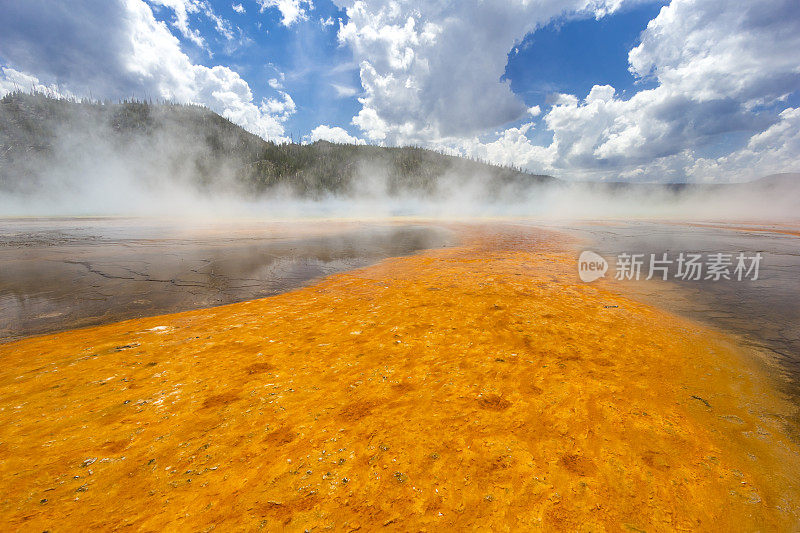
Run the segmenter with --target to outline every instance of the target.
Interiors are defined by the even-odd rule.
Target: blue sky
[[[538,105],[545,107],[549,96],[555,93],[587,94],[594,85],[610,84],[623,94],[634,93],[648,85],[638,82],[628,69],[627,52],[639,43],[639,37],[649,21],[657,15],[664,2],[648,2],[625,9],[600,19],[585,17],[553,21],[546,26],[527,35],[509,54],[504,76],[510,80],[512,90],[523,99],[528,106]]]
[[[0,93],[31,85],[66,96],[155,97],[204,104],[258,135],[277,142],[318,140],[394,145],[413,144],[517,166],[570,179],[666,181],[724,181],[748,179],[773,172],[798,170],[800,115],[800,7],[795,0],[769,0],[756,5],[727,0],[478,0],[417,2],[406,0],[81,0],[55,3],[45,0],[13,0],[0,7]]]
[[[236,28],[236,38],[231,42],[215,30],[214,23],[200,13],[190,17],[192,27],[198,29],[208,48],[202,48],[176,31],[176,35],[195,62],[210,67],[220,63],[230,66],[248,81],[257,99],[270,97],[269,80],[283,76],[281,83],[297,105],[297,111],[286,123],[287,132],[297,139],[320,124],[336,124],[355,136],[359,131],[349,122],[359,109],[357,94],[361,91],[358,65],[353,61],[352,52],[338,42],[339,19],[347,20],[346,10],[337,8],[330,0],[317,0],[306,19],[297,21],[288,27],[281,23],[282,17],[279,8],[260,9],[254,1],[210,2],[215,12],[224,17]],[[546,106],[547,99],[554,93],[585,94],[596,84],[611,84],[623,93],[634,92],[643,87],[628,70],[627,52],[638,43],[639,36],[664,3],[654,1],[624,9],[610,16],[599,19],[589,16],[574,18],[560,18],[529,34],[509,52],[503,78],[510,81],[512,91],[528,106]],[[172,26],[175,18],[174,10],[155,5],[154,18]],[[338,96],[333,84],[352,89],[354,95]],[[241,5],[245,12],[239,13],[233,9],[234,5]],[[320,21],[332,21],[330,25],[323,25]]]
[[[297,111],[286,123],[286,131],[297,140],[321,123],[346,124],[358,111],[358,103],[354,95],[347,98],[337,97],[333,84],[354,89],[360,86],[357,65],[353,64],[351,51],[338,45],[337,35],[338,19],[347,15],[328,1],[316,1],[307,19],[297,21],[288,27],[283,24],[280,9],[270,8],[263,11],[253,1],[243,0],[239,2],[210,2],[215,12],[224,16],[235,28],[236,37],[232,42],[219,34],[210,20],[198,13],[192,19],[209,46],[205,51],[180,33],[176,34],[185,50],[191,50],[193,60],[208,67],[220,64],[228,65],[239,73],[250,85],[256,100],[270,97],[273,91],[269,81],[276,78],[297,104]],[[161,7],[154,11],[155,18],[169,25],[174,21],[174,11]],[[237,13],[232,5],[241,5],[245,12]],[[324,26],[321,21],[334,22]]]

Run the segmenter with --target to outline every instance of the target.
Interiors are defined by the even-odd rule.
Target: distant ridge
[[[368,145],[335,144],[321,140],[312,144],[276,143],[259,138],[203,106],[133,101],[114,103],[57,99],[46,95],[15,92],[0,98],[0,190],[24,192],[51,185],[54,174],[80,164],[91,166],[92,158],[102,164],[110,154],[124,162],[120,166],[135,168],[143,180],[155,180],[157,175],[181,176],[199,190],[235,190],[244,196],[258,196],[276,189],[307,197],[339,194],[358,193],[365,177],[379,176],[388,194],[435,191],[440,181],[452,176],[469,176],[484,189],[488,196],[558,181],[550,176],[534,175],[517,168],[499,166],[416,147],[391,148]]]
[[[252,199],[276,192],[303,198],[317,198],[329,195],[392,196],[408,195],[429,200],[456,194],[468,189],[473,199],[512,201],[540,192],[540,185],[555,185],[554,190],[580,190],[589,195],[629,193],[679,196],[695,192],[800,190],[800,173],[778,173],[744,183],[667,183],[566,181],[543,175],[535,175],[514,167],[500,166],[417,147],[387,147],[331,143],[323,140],[308,144],[267,142],[205,107],[197,105],[124,101],[116,103],[54,98],[45,94],[14,92],[0,98],[0,191],[26,195],[62,189],[80,190],[81,181],[122,172],[128,174],[127,179],[161,187],[170,181],[209,194],[229,194]]]
[[[580,181],[568,182],[574,185],[582,186],[589,190],[612,192],[616,191],[621,192],[634,190],[639,191],[664,191],[671,192],[676,194],[692,190],[731,190],[752,188],[761,189],[792,187],[800,187],[800,173],[778,173],[754,179],[750,181],[740,182],[711,183],[705,182],[667,182],[663,183],[655,182],[602,181]]]
[[[800,186],[800,173],[777,173],[760,178],[749,183],[760,186],[765,187]]]

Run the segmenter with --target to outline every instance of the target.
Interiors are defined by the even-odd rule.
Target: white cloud
[[[639,76],[654,76],[663,87],[687,94],[699,102],[731,97],[743,102],[765,102],[797,89],[800,84],[800,60],[797,52],[800,48],[800,4],[795,0],[772,0],[768,2],[746,2],[711,0],[675,0],[668,6],[664,7],[643,33],[641,43],[629,52],[630,71]]]
[[[44,85],[34,76],[9,68],[0,67],[0,97],[12,92],[20,91],[27,92],[35,92],[47,94],[55,98],[65,98],[75,96],[68,92],[65,92],[60,88],[53,84],[49,85]]]
[[[460,154],[503,165],[524,167],[533,172],[543,174],[552,173],[554,169],[552,165],[555,155],[552,147],[538,146],[531,142],[527,135],[534,126],[531,122],[518,127],[509,128],[500,133],[496,140],[484,143],[475,138],[456,142],[452,147]]]
[[[699,181],[725,181],[736,175],[741,179],[754,179],[765,175],[783,172],[800,172],[800,108],[788,108],[780,113],[778,121],[764,131],[753,135],[744,147],[729,154],[715,159],[707,158],[696,158],[687,164],[687,174],[692,178]]]
[[[295,104],[287,93],[278,91],[275,97],[255,103],[249,84],[227,66],[208,67],[194,63],[181,51],[179,42],[166,26],[154,18],[151,8],[141,0],[125,0],[118,2],[97,0],[76,6],[51,8],[51,4],[43,0],[31,0],[13,5],[14,9],[0,20],[0,46],[3,62],[13,70],[10,75],[18,77],[21,73],[41,80],[44,85],[52,84],[76,95],[109,98],[150,97],[205,105],[256,134],[273,140],[285,140],[284,123],[295,110]],[[6,67],[1,83],[6,87],[11,79]],[[72,36],[69,40],[62,39],[64,35]]]
[[[367,136],[370,140],[377,141],[382,140],[386,138],[389,127],[378,115],[374,109],[368,107],[364,107],[352,121],[354,125],[358,126]]]
[[[795,0],[743,3],[732,0],[673,0],[650,22],[628,56],[630,72],[648,87],[630,96],[608,85],[596,85],[586,94],[555,95],[547,106],[527,107],[502,79],[509,52],[530,32],[560,17],[603,17],[620,8],[623,0],[524,0],[490,1],[334,0],[347,11],[348,19],[339,23],[338,40],[352,50],[362,87],[349,86],[346,78],[327,78],[336,97],[358,97],[361,107],[351,122],[364,133],[354,138],[345,129],[326,125],[315,128],[307,138],[330,138],[346,142],[415,143],[567,177],[650,179],[716,179],[795,169],[800,157],[800,125],[796,106],[786,95],[800,91],[800,4]],[[207,0],[92,0],[67,3],[29,0],[4,6],[0,26],[0,92],[24,85],[64,94],[116,98],[148,96],[204,104],[258,134],[271,139],[284,139],[284,124],[296,111],[295,101],[284,89],[280,72],[268,82],[271,96],[257,102],[248,83],[229,67],[196,65],[182,50],[171,30],[196,43],[204,39],[191,24],[206,16],[226,39],[230,26],[213,12]],[[314,5],[308,0],[258,0],[261,10],[275,9],[286,27],[309,18]],[[168,25],[155,20],[150,5],[158,5],[175,13]],[[736,137],[738,149],[719,150]],[[324,28],[334,20],[319,19]]]
[[[324,140],[335,143],[356,144],[365,144],[365,141],[356,137],[350,135],[347,131],[340,127],[333,127],[326,125],[319,125],[311,131],[309,135],[305,137],[305,140],[309,142],[314,142],[320,140]]]
[[[233,39],[234,35],[229,23],[215,13],[207,0],[147,0],[151,5],[165,7],[172,10],[175,14],[175,18],[172,24],[184,37],[200,47],[208,50],[208,47],[199,30],[190,28],[189,15],[193,14],[202,13],[215,24],[215,29],[228,40]]]
[[[257,0],[261,13],[270,8],[277,8],[281,14],[282,18],[282,24],[287,27],[298,21],[307,20],[309,11],[314,8],[311,0]]]
[[[242,4],[240,3],[238,4],[232,4],[232,8],[236,13],[240,14],[244,14],[246,11]]]
[[[451,147],[467,155],[577,178],[683,179],[724,170],[732,176],[749,172],[747,165],[777,170],[800,158],[792,114],[777,116],[788,94],[800,90],[800,5],[794,0],[742,4],[733,0],[672,0],[642,32],[641,43],[629,52],[630,73],[655,85],[627,98],[608,85],[595,85],[584,98],[568,94],[555,96],[548,111],[535,106],[527,109],[501,80],[509,51],[528,33],[562,15],[603,17],[620,8],[623,0],[558,2],[521,0],[495,3],[471,0],[454,5],[443,0],[423,3],[400,0],[339,0],[336,4],[347,9],[349,21],[340,27],[339,41],[352,47],[365,93],[359,100],[363,107],[351,121],[371,140],[389,144],[414,142],[436,147]],[[701,155],[707,146],[723,146],[732,135],[752,134],[749,146],[724,158],[706,160]],[[527,137],[537,116],[554,139],[548,146],[538,146]],[[497,133],[491,141],[480,141],[478,137],[508,122],[523,121],[527,121]],[[779,145],[768,148],[756,141],[769,132]],[[757,154],[779,163],[769,164]]]
[[[508,83],[500,81],[505,69],[508,51],[528,33],[563,13],[579,13],[601,16],[617,8],[621,1],[583,0],[556,0],[487,2],[482,0],[467,0],[455,3],[445,0],[434,0],[422,3],[409,0],[337,0],[335,4],[347,10],[348,21],[340,26],[339,41],[350,46],[360,67],[361,80],[365,94],[360,100],[363,108],[353,122],[371,139],[384,139],[388,142],[432,142],[450,137],[463,137],[519,119],[525,115],[527,108],[511,91]]]
[[[173,10],[175,14],[175,19],[172,24],[185,38],[190,40],[196,45],[202,48],[206,48],[206,42],[197,29],[191,29],[189,23],[189,13],[196,13],[199,9],[195,2],[184,0],[149,0],[151,4],[167,7]]]
[[[229,22],[213,12],[208,2],[203,2],[204,10],[205,15],[215,24],[215,30],[229,41],[234,39],[234,33]]]
[[[331,83],[331,86],[334,90],[336,92],[336,96],[340,98],[351,98],[359,93],[359,89],[352,87],[335,83]]]
[[[635,175],[646,173],[653,179],[694,177],[700,179],[700,169],[710,163],[694,159],[704,146],[722,142],[734,132],[752,132],[755,140],[767,127],[771,131],[788,120],[782,114],[780,118],[757,106],[776,103],[789,92],[800,90],[800,60],[796,50],[800,49],[800,7],[796,3],[779,1],[768,4],[742,4],[713,0],[675,0],[647,25],[640,45],[631,50],[629,57],[631,71],[637,75],[655,78],[658,84],[655,88],[640,91],[627,100],[617,97],[611,86],[595,86],[582,103],[568,97],[560,98],[543,119],[554,135],[553,145],[557,153],[556,166],[574,173],[605,171],[606,175]],[[754,161],[755,146],[741,156],[732,156],[714,163],[715,168],[725,168],[731,178],[750,171],[743,161]],[[780,137],[790,145],[787,131]],[[791,159],[783,157],[784,165]]]
[[[294,114],[296,110],[296,106],[293,100],[289,94],[283,91],[279,91],[280,98],[271,98],[262,102],[260,109],[281,123],[286,121],[290,116]]]

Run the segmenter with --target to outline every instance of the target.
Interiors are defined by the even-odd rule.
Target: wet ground
[[[106,530],[116,528],[152,531],[797,531],[800,523],[800,451],[786,430],[794,409],[727,336],[626,297],[616,286],[580,283],[564,234],[491,223],[485,227],[462,227],[455,246],[382,261],[370,267],[333,275],[315,284],[269,298],[34,337],[0,345],[0,521],[8,531]]]
[[[742,251],[748,258],[759,252],[762,256],[757,280],[683,280],[674,276],[678,266],[671,264],[668,281],[625,281],[626,290],[650,303],[735,334],[746,343],[766,351],[772,360],[779,362],[795,391],[800,389],[800,238],[797,225],[700,225],[640,222],[571,225],[568,230],[587,241],[582,249],[592,249],[608,259],[611,267],[605,277],[614,279],[616,258],[619,253],[645,253],[645,264],[641,274],[646,277],[650,254],[654,253],[660,259],[665,252],[668,259],[676,259],[681,252],[709,254],[722,253],[735,255]]]
[[[154,220],[109,218],[9,219],[0,222],[0,339],[9,339],[132,318],[238,302],[285,292],[335,272],[366,266],[385,258],[452,244],[454,240],[449,230],[428,225],[327,221],[280,223],[207,223],[183,224]],[[587,246],[611,261],[607,278],[614,278],[616,256],[622,252],[646,254],[641,277],[645,277],[650,253],[675,259],[679,253],[762,253],[757,280],[676,280],[672,264],[668,281],[625,281],[626,289],[649,302],[739,335],[745,342],[765,350],[782,365],[795,385],[800,384],[800,261],[800,232],[792,225],[771,226],[738,224],[733,226],[638,222],[612,223],[602,222],[558,226],[585,240]]]
[[[428,248],[450,245],[453,234],[441,228],[409,224],[376,224],[322,221],[295,223],[212,223],[176,225],[166,221],[110,218],[68,219],[0,219],[0,339],[4,340],[127,319],[232,303],[282,293],[333,273],[369,265],[387,257],[400,256]]]
[[[136,530],[405,531],[796,531],[800,522],[800,452],[791,427],[798,405],[772,388],[772,381],[727,335],[638,301],[612,283],[583,283],[576,278],[574,240],[563,233],[494,222],[484,225],[452,225],[458,245],[390,259],[362,269],[336,274],[298,290],[238,304],[125,321],[0,344],[0,521],[7,530],[33,531],[132,528]],[[236,239],[303,242],[366,231],[355,224],[226,229],[219,244],[222,261]],[[217,243],[213,228],[192,228],[179,237],[153,234],[130,246],[141,255],[150,240],[167,251],[203,237]],[[608,239],[631,245],[635,238],[627,230]],[[125,284],[136,282],[124,274],[109,278]]]

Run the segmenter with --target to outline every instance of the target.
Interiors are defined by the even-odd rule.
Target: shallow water
[[[438,227],[407,224],[403,225],[338,222],[185,224],[180,225],[158,220],[102,218],[90,219],[61,218],[0,220],[0,339],[8,339],[145,316],[225,304],[272,295],[296,288],[327,275],[371,264],[384,258],[409,254],[425,248],[447,246],[453,239],[451,232]]]
[[[626,290],[658,306],[736,334],[746,343],[762,350],[781,365],[794,389],[800,390],[800,260],[800,237],[784,228],[755,227],[761,231],[749,231],[719,227],[703,227],[685,224],[639,223],[578,225],[570,226],[569,231],[588,240],[584,248],[598,252],[610,261],[623,252],[661,255],[666,252],[671,260],[681,253],[745,253],[748,257],[760,252],[762,256],[757,280],[711,280],[685,281],[672,276],[666,281],[625,281]],[[615,273],[612,262],[606,277],[614,278]]]
[[[575,281],[573,256],[557,234],[491,225],[487,228],[462,228],[459,247],[386,262],[355,275],[335,276],[315,286],[271,298],[182,315],[162,316],[0,345],[0,454],[0,516],[10,529],[101,529],[120,522],[141,529],[208,529],[255,529],[280,525],[299,530],[532,530],[559,531],[584,529],[691,530],[713,524],[716,530],[787,531],[798,523],[798,447],[787,439],[782,423],[790,409],[757,372],[749,372],[721,336],[605,290],[586,290]],[[605,309],[612,302],[626,302],[623,309]]]

